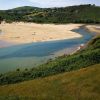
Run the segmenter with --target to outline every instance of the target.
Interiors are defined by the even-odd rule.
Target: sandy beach
[[[100,25],[87,25],[86,27],[89,31],[94,32],[97,34],[95,35],[100,35]]]
[[[2,23],[0,26],[0,30],[1,30],[3,34],[0,35],[0,40],[6,41],[8,42],[20,44],[23,43],[41,42],[48,41],[60,40],[67,39],[78,38],[83,36],[78,33],[72,32],[71,30],[79,28],[79,27],[83,25],[79,24],[69,24],[61,25],[47,24],[43,24],[29,23],[25,23],[21,22],[19,23],[12,23],[10,24],[6,23]]]

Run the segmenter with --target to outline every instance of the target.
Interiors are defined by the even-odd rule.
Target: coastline
[[[71,31],[74,29],[76,29],[80,27],[81,26],[83,25],[81,24],[65,24],[61,25],[47,24],[43,24],[29,23],[25,23],[19,22],[21,23],[12,23],[10,24],[6,23],[2,23],[0,26],[0,28],[4,34],[0,35],[0,40],[7,41],[11,43],[20,44],[30,43],[39,42],[54,41],[58,40],[62,40],[69,39],[78,38],[82,37],[82,35],[78,33]]]
[[[92,32],[96,32],[95,33],[97,36],[100,35],[100,25],[86,25],[85,27],[88,31]]]
[[[94,35],[92,39],[85,44],[83,46],[83,44],[79,46],[77,50],[73,53],[72,54],[76,53],[78,51],[85,49],[87,47],[91,40],[99,36],[100,36],[100,25],[84,25],[84,27],[88,32],[89,30],[89,34],[90,32],[93,36]],[[98,28],[97,29],[97,27],[98,27]]]
[[[13,66],[15,66],[15,68],[21,68],[21,66],[24,67],[28,66],[30,67],[34,65],[36,66],[38,64],[48,60],[49,59],[53,58],[54,56],[54,58],[59,56],[64,55],[67,53],[71,55],[76,52],[80,50],[78,50],[77,50],[83,42],[84,40],[88,42],[87,37],[90,41],[90,37],[89,38],[88,35],[90,36],[91,35],[91,33],[89,34],[87,30],[83,28],[79,28],[75,30],[79,30],[74,32],[81,33],[82,31],[82,38],[77,38],[67,40],[47,42],[42,43],[40,42],[41,43],[36,43],[34,47],[34,43],[25,44],[27,43],[24,44],[26,45],[20,44],[22,45],[18,45],[18,48],[16,45],[9,48],[4,48],[0,50],[1,51],[0,55],[1,53],[1,58],[0,65],[4,67],[2,68],[6,68],[9,64],[10,68],[12,68],[14,70]],[[70,43],[72,43],[72,44],[71,49],[68,45],[71,45]],[[77,45],[77,44],[78,40],[79,41],[79,45]],[[5,57],[5,59],[2,59],[2,57]],[[23,66],[23,62],[24,60],[24,64]],[[75,41],[72,40],[76,39],[75,40]],[[72,48],[73,45],[74,47]],[[70,42],[68,41],[70,40]],[[75,46],[76,45],[78,46],[76,47],[77,46]],[[81,50],[83,49],[79,49]]]
[[[32,43],[45,42],[64,40],[79,38],[83,37],[81,36],[83,35],[77,32],[72,31],[74,30],[84,26],[85,29],[91,33],[95,34],[94,35],[93,39],[94,38],[97,37],[99,34],[100,36],[99,32],[100,34],[100,26],[98,25],[93,25],[77,24],[65,24],[61,25],[47,24],[43,24],[29,23],[25,23],[21,22],[19,23],[14,23],[10,24],[6,23],[2,23],[0,27],[2,33],[3,32],[3,35],[1,32],[0,37],[1,44],[0,42],[0,48],[4,48],[10,46],[26,44]],[[34,34],[37,35],[41,35],[38,38],[34,39],[34,42],[31,38],[30,40],[31,37],[29,33],[28,35],[27,32],[22,34],[25,35],[27,34],[27,38],[29,34],[29,40],[31,41],[28,41],[25,39],[13,38],[15,39],[9,38],[9,35],[13,35],[14,36],[17,34],[14,34],[18,31],[19,32],[18,27],[19,28],[21,28],[22,25],[24,31],[25,27],[25,26],[30,27],[31,27],[31,31],[37,31],[38,26],[39,27],[42,28],[38,31],[41,31],[42,34],[42,35],[37,33]],[[53,32],[52,27],[53,29],[58,28],[56,29],[60,28],[65,29],[67,28],[67,30],[62,30],[66,33],[63,34],[63,31],[60,35],[59,33],[60,37],[58,38],[56,38],[55,35],[59,30],[52,34],[51,32],[52,30]],[[80,44],[79,48],[78,46],[77,48],[72,54],[86,47],[88,43],[84,44]],[[46,40],[40,37],[43,35],[44,35],[45,38],[45,33],[42,32],[43,30],[41,29],[46,29],[48,27],[51,31],[47,30],[49,29],[46,30],[47,34],[46,34],[48,38]],[[7,32],[5,28],[6,28],[11,31],[12,30],[8,29],[13,27],[17,28],[13,31],[15,31],[15,33],[6,33]],[[51,39],[50,36],[52,35],[55,37]],[[17,35],[19,35],[21,37],[22,35],[20,33],[18,34]],[[36,30],[33,29],[36,28]],[[98,29],[96,28],[99,27]],[[64,36],[67,35],[66,37]],[[3,27],[3,30],[2,29]],[[69,35],[70,34],[72,35]],[[39,39],[41,40],[38,40]]]

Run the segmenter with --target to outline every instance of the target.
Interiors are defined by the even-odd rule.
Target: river
[[[81,34],[82,34],[83,37],[82,38],[78,38],[63,40],[56,41],[42,42],[32,43],[20,45],[12,46],[4,48],[0,48],[0,73],[8,72],[9,71],[16,70],[18,68],[22,69],[35,67],[43,63],[47,62],[47,60],[52,59],[53,59],[58,56],[60,56],[64,54],[68,54],[72,53],[77,50],[78,47],[82,44],[84,44],[88,42],[94,35],[87,31],[84,27],[80,27],[79,29],[71,30],[77,32]],[[2,45],[2,46],[6,44],[4,41],[0,41],[0,45]],[[8,42],[7,46],[9,44]]]

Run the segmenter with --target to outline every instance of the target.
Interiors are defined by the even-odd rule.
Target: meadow
[[[26,81],[21,83],[8,85],[0,86],[0,91],[3,91],[1,92],[0,93],[0,100],[56,100],[54,99],[59,100],[99,100],[100,98],[100,80],[99,81],[100,75],[100,64],[96,64],[98,65],[89,66],[88,68],[84,68],[79,70],[70,72],[66,72],[61,74],[56,75],[47,77],[45,78],[41,78],[29,81]]]

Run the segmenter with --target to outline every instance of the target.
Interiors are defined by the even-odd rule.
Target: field
[[[68,72],[61,74],[40,79],[33,80],[24,82],[18,84],[14,84],[10,85],[0,86],[0,100],[56,100],[54,99],[59,100],[100,100],[100,94],[99,96],[100,90],[100,79],[99,81],[100,75],[100,64],[96,65],[94,65],[87,68],[82,69],[77,71],[69,72]]]

